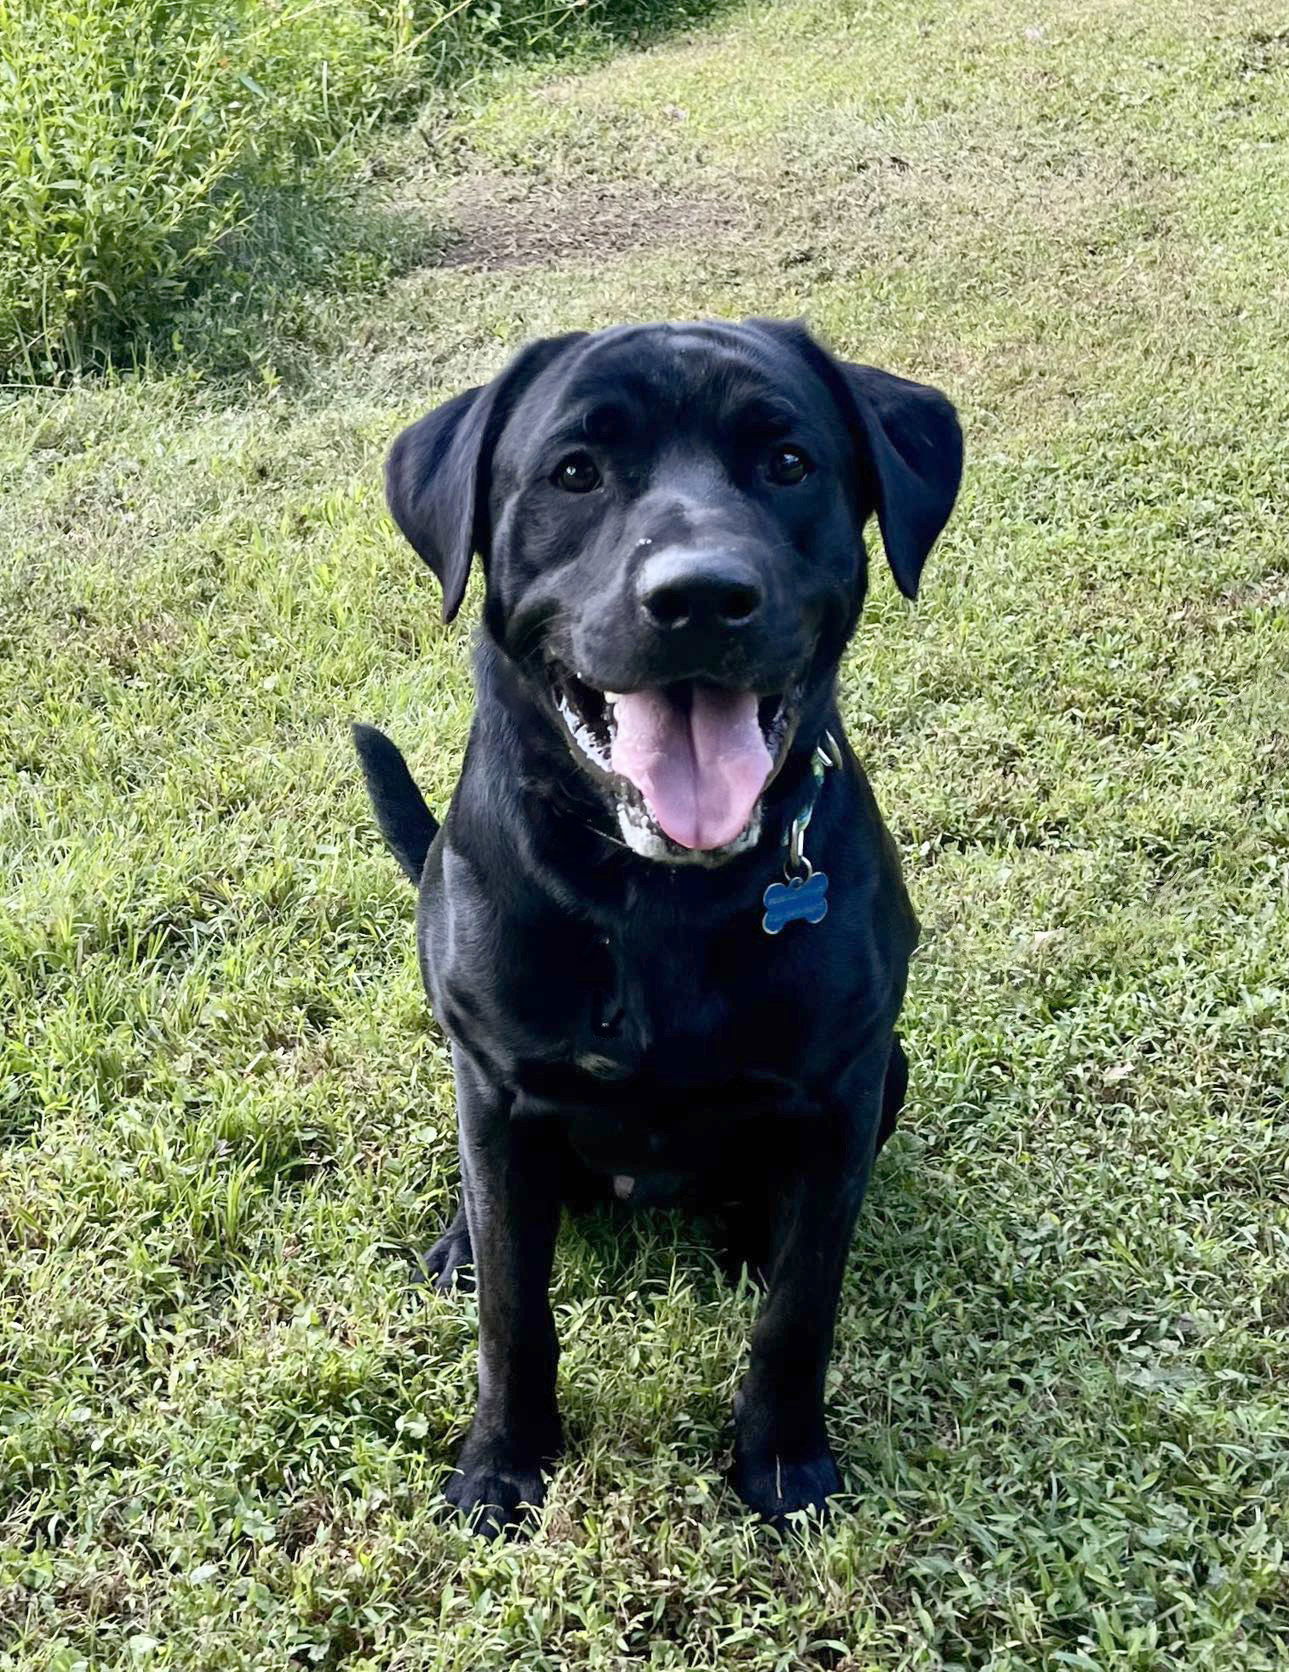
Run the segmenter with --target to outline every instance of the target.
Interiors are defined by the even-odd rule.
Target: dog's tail
[[[430,846],[439,828],[411,775],[401,753],[391,740],[378,730],[365,724],[355,723],[352,727],[353,739],[380,831],[401,867],[414,884],[419,883]]]

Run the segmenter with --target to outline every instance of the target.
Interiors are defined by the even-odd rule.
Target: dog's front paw
[[[493,1442],[478,1445],[468,1440],[445,1487],[445,1498],[464,1515],[474,1531],[490,1539],[517,1529],[530,1513],[540,1508],[545,1498],[545,1487],[540,1461],[517,1460],[503,1445]]]
[[[825,1446],[814,1455],[790,1460],[772,1455],[736,1455],[731,1481],[739,1496],[750,1509],[775,1526],[783,1528],[793,1513],[806,1511],[820,1518],[827,1515],[827,1499],[842,1488],[841,1478],[831,1451]]]

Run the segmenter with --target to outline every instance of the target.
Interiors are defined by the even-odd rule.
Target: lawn
[[[366,194],[424,260],[377,290],[311,295],[245,378],[219,381],[182,356],[132,377],[11,395],[0,431],[0,1238],[0,1666],[7,1672],[308,1667],[380,1672],[582,1668],[1269,1672],[1289,1666],[1289,1177],[1285,1146],[1289,1059],[1289,575],[1282,522],[1289,467],[1289,32],[1274,0],[776,1],[569,72],[513,69],[370,157]],[[868,1198],[844,1293],[829,1401],[847,1492],[827,1530],[784,1540],[751,1524],[723,1480],[729,1409],[756,1297],[723,1285],[705,1228],[680,1218],[577,1222],[562,1235],[555,1282],[569,1448],[532,1539],[490,1548],[439,1515],[438,1488],[472,1408],[474,1304],[408,1281],[454,1197],[454,1116],[445,1042],[424,1010],[412,949],[412,893],[377,839],[346,738],[353,716],[387,728],[440,809],[451,791],[469,716],[468,621],[441,627],[434,584],[383,514],[380,457],[397,427],[537,334],[619,318],[804,313],[840,350],[943,385],[958,401],[969,445],[964,497],[911,608],[880,573],[844,678],[845,717],[901,848],[925,932],[906,1011],[913,1097]]]

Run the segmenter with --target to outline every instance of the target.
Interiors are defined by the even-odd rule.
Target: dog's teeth
[[[620,693],[605,690],[603,694],[604,701],[610,705],[616,704],[620,699]]]

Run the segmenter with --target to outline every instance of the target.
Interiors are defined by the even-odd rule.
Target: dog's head
[[[486,630],[524,676],[541,711],[561,730],[577,764],[615,809],[624,838],[637,852],[670,861],[724,858],[756,841],[762,798],[800,733],[821,725],[838,659],[859,615],[867,582],[862,527],[875,512],[895,581],[912,598],[926,557],[952,509],[961,471],[962,439],[952,406],[936,390],[833,357],[797,325],[757,321],[619,328],[534,342],[488,385],[461,393],[398,437],[388,463],[388,500],[397,524],[443,585],[445,620],[458,612],[476,551],[486,566]]]

